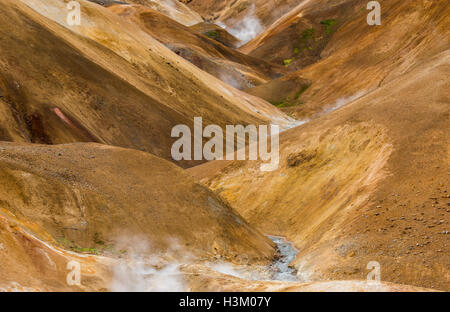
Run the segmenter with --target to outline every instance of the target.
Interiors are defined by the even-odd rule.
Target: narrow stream
[[[187,291],[186,284],[180,267],[184,263],[172,262],[166,263],[157,257],[149,258],[131,254],[129,259],[124,258],[120,262],[116,263],[113,269],[114,273],[113,281],[110,286],[110,290],[115,291]],[[260,281],[295,282],[299,282],[300,280],[297,270],[289,265],[296,258],[298,251],[292,243],[288,241],[282,236],[266,236],[275,243],[279,252],[279,256],[271,265],[257,266],[252,266],[247,263],[242,265],[237,265],[227,262],[206,262],[206,265],[211,269],[216,272],[250,281]]]
[[[272,265],[274,272],[272,275],[272,280],[287,281],[297,281],[297,273],[295,269],[288,265],[297,257],[298,251],[291,242],[287,241],[285,238],[276,236],[270,236],[266,236],[273,241],[277,246],[280,253],[280,258],[275,262]]]

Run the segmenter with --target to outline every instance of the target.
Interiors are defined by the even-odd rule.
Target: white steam
[[[329,107],[324,109],[324,112],[327,113],[334,111],[340,108],[345,105],[350,103],[360,98],[366,94],[368,93],[365,91],[360,91],[355,94],[351,96],[347,97],[343,97],[338,99],[333,106]]]
[[[208,265],[212,270],[226,275],[233,276],[239,278],[245,278],[245,277],[241,269],[237,266],[233,265],[229,263],[220,262],[218,263],[211,263]]]
[[[144,239],[134,238],[127,238],[125,239],[120,239],[117,245],[120,249],[122,244],[126,248],[126,252],[123,257],[113,268],[113,278],[109,289],[114,292],[182,292],[187,290],[183,275],[179,268],[181,264],[174,260],[172,254],[180,251],[177,242],[171,242],[172,249],[162,255],[156,254],[152,254],[149,246]]]
[[[219,77],[221,81],[222,81],[233,87],[237,89],[242,89],[242,87],[240,83],[230,74],[221,72]]]
[[[208,263],[207,266],[216,272],[246,280],[261,281],[275,281],[290,282],[299,281],[300,279],[305,280],[304,274],[296,271],[290,264],[296,258],[298,251],[293,244],[282,237],[272,236],[268,236],[277,246],[280,254],[279,258],[269,266],[260,266],[254,265],[250,266],[248,258],[245,256],[242,257],[239,265],[224,262]]]
[[[254,3],[250,9],[249,13],[244,18],[231,28],[227,30],[234,36],[240,40],[244,44],[248,42],[263,32],[264,28],[260,21],[256,16],[254,12],[255,8]]]
[[[229,276],[235,277],[241,279],[255,281],[273,281],[272,277],[275,273],[271,267],[265,266],[256,266],[240,265],[224,262],[219,262],[211,263],[205,263],[210,269],[216,272]]]
[[[113,281],[109,289],[114,292],[181,292],[186,291],[185,283],[179,268],[179,263],[170,263],[161,268],[150,262],[142,259],[130,262],[128,261],[122,261],[114,267],[114,276]]]
[[[201,263],[215,272],[242,279],[257,281],[279,281],[290,282],[299,280],[298,273],[289,265],[296,256],[298,252],[292,244],[280,237],[270,237],[278,246],[281,257],[269,266],[251,265],[246,255],[241,255],[238,265],[220,261],[215,262],[199,261],[174,240],[168,242],[171,247],[163,253],[154,252],[144,238],[135,237],[118,240],[115,246],[121,251],[122,257],[112,268],[113,277],[108,289],[113,292],[185,292],[190,290],[186,278],[186,268]]]
[[[222,28],[222,29],[226,29],[227,28],[226,24],[220,21],[219,21],[215,23],[217,24],[216,25]]]

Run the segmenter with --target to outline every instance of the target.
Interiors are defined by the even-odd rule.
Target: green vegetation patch
[[[107,245],[102,241],[99,238],[99,236],[96,232],[94,240],[96,241],[96,244],[100,245],[100,249],[92,247],[93,248],[81,247],[72,241],[64,237],[61,237],[57,238],[57,242],[65,248],[71,250],[75,252],[88,254],[99,255],[103,252],[106,251],[111,253],[115,253],[114,248],[112,245]]]
[[[310,84],[306,84],[308,85],[302,85],[300,89],[296,94],[295,96],[295,100],[298,100],[301,95],[310,87]]]
[[[79,247],[75,247],[74,249],[76,252],[83,253],[98,255],[101,253],[95,248],[87,248]]]
[[[271,104],[278,108],[283,108],[296,106],[304,103],[300,102],[292,102],[286,99],[285,100],[279,101],[275,101],[271,102]]]
[[[293,58],[299,57],[302,52],[303,55],[305,51],[309,50],[313,50],[312,44],[313,46],[315,43],[315,34],[316,32],[314,28],[308,28],[310,29],[305,29],[301,34],[300,38],[297,43],[294,47],[293,52]]]
[[[219,34],[218,32],[213,30],[214,31],[209,31],[205,33],[204,34],[208,37],[215,40],[219,38]]]
[[[74,243],[69,240],[68,239],[64,237],[59,237],[61,238],[57,238],[57,242],[63,246],[67,248],[70,248],[74,246]]]
[[[337,21],[333,19],[327,19],[322,21],[321,20],[320,24],[326,27],[326,33],[330,35],[333,30],[332,27],[337,24]]]
[[[283,101],[272,101],[271,104],[278,108],[287,107],[287,105],[289,105],[287,101],[285,100],[281,100]]]
[[[304,104],[303,103],[303,102],[299,100],[301,95],[312,85],[310,84],[305,84],[301,85],[299,90],[296,93],[292,99],[292,96],[288,96],[286,99],[278,101],[271,101],[270,103],[278,108],[283,108],[296,106]]]
[[[315,33],[315,29],[313,28],[309,28],[311,29],[307,29],[303,31],[301,37],[302,41],[306,41],[314,38]]]
[[[294,61],[294,58],[290,58],[292,59],[287,59],[283,60],[283,64],[287,67]]]

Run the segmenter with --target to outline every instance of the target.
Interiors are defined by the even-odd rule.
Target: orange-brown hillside
[[[267,123],[274,119],[282,122],[285,116],[263,100],[245,94],[223,83],[181,58],[134,25],[99,5],[86,1],[82,3],[83,24],[71,27],[66,24],[66,1],[52,0],[39,1],[31,0],[26,2],[30,7],[21,2],[2,0],[0,27],[2,36],[0,67],[1,108],[6,122],[1,125],[1,139],[40,143],[96,142],[143,150],[170,160],[170,148],[173,140],[170,136],[172,127],[178,124],[191,125],[195,116],[202,116],[205,123],[222,125],[229,124]],[[180,164],[186,166],[189,162]]]
[[[201,69],[211,74],[217,78],[239,89],[246,89],[269,81],[280,76],[284,71],[283,66],[275,66],[262,60],[248,56],[223,45],[214,39],[220,35],[216,30],[212,30],[205,32],[205,34],[198,33],[183,25],[163,15],[156,11],[141,6],[119,5],[115,5],[109,8],[124,18],[132,21],[136,25],[140,25],[143,30],[175,52]]]
[[[428,291],[450,291],[449,225],[450,221],[450,46],[449,42],[450,10],[446,1],[381,0],[381,26],[368,26],[366,0],[243,0],[227,1],[195,0],[78,0],[81,9],[80,25],[68,23],[69,0],[0,0],[0,237],[0,291]],[[182,124],[192,127],[194,117],[202,117],[204,125],[280,125],[280,164],[274,172],[261,172],[261,161],[173,161],[171,154],[173,126]],[[80,284],[73,284],[69,278],[73,265],[80,265]],[[370,273],[380,263],[381,282],[369,281]]]
[[[201,14],[205,19],[220,22],[232,27],[241,22],[247,17],[249,13],[256,16],[261,22],[262,26],[269,26],[285,14],[298,5],[302,0],[226,0],[222,1],[206,0],[181,0],[182,3],[186,3],[188,7],[189,7]]]
[[[251,93],[268,98],[267,94],[273,93],[272,97],[280,97],[275,101],[291,107],[285,111],[299,118],[321,115],[324,109],[328,109],[354,99],[392,81],[401,75],[406,74],[438,53],[449,49],[448,31],[450,24],[449,12],[447,3],[440,1],[382,1],[382,26],[369,26],[366,21],[368,12],[366,8],[367,2],[354,0],[336,1],[321,0],[319,1],[304,1],[296,8],[277,21],[265,32],[240,49],[246,53],[278,63],[288,62],[288,68],[295,71],[277,80],[259,87]],[[300,79],[311,81],[310,87],[304,90],[299,86],[284,94],[279,94],[279,85],[288,85]],[[263,94],[257,89],[264,90]]]
[[[137,240],[150,246],[149,255],[163,252],[177,246],[183,254],[210,259],[218,257],[228,261],[235,261],[244,255],[250,260],[263,263],[268,261],[275,255],[272,242],[252,228],[226,204],[211,191],[196,182],[181,169],[167,161],[143,152],[95,144],[76,144],[51,146],[2,142],[0,146],[0,194],[1,202],[0,213],[4,222],[3,229],[21,243],[14,227],[27,231],[38,239],[61,248],[72,251],[105,254],[115,258],[124,249],[133,248],[129,245],[122,246],[124,241],[130,244]],[[20,252],[32,261],[34,253],[33,248],[15,249],[10,240],[2,235],[0,241],[12,260],[21,258]],[[10,266],[2,266],[1,283],[19,281],[21,275],[27,275],[40,265],[35,263],[28,271],[22,265],[20,271],[11,275]]]
[[[269,173],[260,173],[258,162],[234,162],[227,165],[222,162],[212,162],[189,170],[226,199],[251,224],[265,233],[284,236],[293,241],[299,250],[295,265],[302,277],[308,280],[364,279],[366,274],[365,265],[371,261],[379,261],[382,269],[382,280],[444,290],[449,290],[449,234],[450,212],[449,138],[450,128],[449,94],[450,86],[447,77],[450,68],[448,51],[436,55],[429,61],[342,108],[281,135],[281,160],[279,170]]]

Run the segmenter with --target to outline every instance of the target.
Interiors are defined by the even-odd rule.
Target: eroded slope
[[[448,5],[441,1],[386,1],[382,3],[382,26],[368,26],[366,19],[369,12],[366,8],[367,2],[354,0],[334,1],[320,0],[322,1],[305,1],[274,24],[265,32],[241,49],[251,55],[285,64],[292,70],[302,68],[279,79],[276,84],[270,83],[260,88],[269,94],[271,89],[274,96],[278,95],[275,86],[292,83],[299,79],[305,79],[312,83],[308,89],[303,91],[299,88],[292,88],[291,92],[277,99],[277,103],[285,102],[285,106],[295,106],[285,111],[299,117],[321,116],[323,111],[353,100],[387,83],[408,72],[440,52],[448,50],[450,46],[448,29],[450,24]],[[253,94],[260,94],[257,89]]]
[[[172,127],[178,124],[192,125],[194,116],[202,116],[205,123],[222,125],[229,124],[266,123],[273,119],[282,124],[286,119],[284,115],[276,110],[268,103],[234,89],[202,71],[175,54],[135,26],[101,6],[87,1],[82,3],[82,22],[80,26],[69,27],[66,23],[66,1],[46,0],[28,0],[24,2],[54,21],[42,16],[20,2],[3,0],[1,10],[3,18],[0,22],[2,37],[0,67],[1,108],[7,112],[9,123],[2,125],[3,140],[11,140],[13,136],[23,141],[52,144],[86,141],[103,143],[146,151],[171,160],[170,149],[173,140],[170,136]],[[185,167],[190,163],[179,163]]]
[[[109,8],[114,12],[136,24],[141,26],[143,30],[161,42],[177,54],[186,59],[201,69],[209,73],[228,84],[239,89],[244,89],[267,82],[281,75],[284,71],[281,66],[275,66],[266,62],[243,54],[225,46],[215,40],[216,31],[205,32],[208,35],[203,35],[194,31],[187,27],[178,23],[159,13],[141,6],[116,5]]]
[[[36,224],[36,235],[49,232],[42,239],[78,251],[102,250],[107,247],[117,251],[117,241],[136,238],[146,241],[155,253],[168,249],[173,244],[179,244],[187,253],[207,258],[216,256],[232,260],[240,254],[263,261],[268,261],[274,252],[271,241],[252,229],[222,201],[206,188],[198,184],[181,169],[171,163],[147,153],[95,144],[80,144],[47,146],[32,144],[19,144],[2,142],[0,150],[1,209],[6,215],[11,214],[20,222]]]
[[[445,290],[449,289],[449,262],[448,229],[450,218],[448,187],[449,141],[449,83],[446,77],[449,70],[449,52],[439,54],[413,71],[348,105],[298,128],[288,131],[281,136],[281,164],[279,170],[272,173],[261,173],[254,162],[212,163],[189,169],[225,198],[253,225],[266,233],[286,236],[295,243],[300,251],[295,263],[301,277],[307,280],[365,278],[365,267],[371,260],[380,262],[382,269],[382,280]]]

